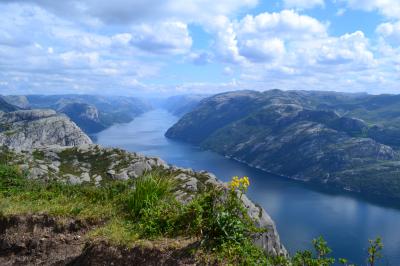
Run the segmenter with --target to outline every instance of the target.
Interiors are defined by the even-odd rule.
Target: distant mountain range
[[[172,96],[167,98],[162,101],[161,106],[162,107],[171,113],[177,116],[182,116],[187,113],[193,110],[199,103],[203,99],[209,97],[206,95],[189,94],[187,95],[180,95]]]
[[[269,90],[264,92],[241,91],[219,94],[205,99],[191,112],[185,115],[165,133],[167,137],[182,140],[217,152],[266,171],[291,178],[323,184],[374,196],[400,199],[400,155],[398,151],[400,144],[400,95],[390,95],[350,94],[331,92]]]
[[[60,113],[65,114],[88,134],[96,133],[116,123],[124,123],[129,122],[139,115],[151,109],[151,105],[145,101],[141,99],[133,97],[111,96],[85,95],[29,95],[25,96],[3,96],[2,98],[7,104],[11,105],[15,109],[11,109],[0,102],[0,108],[9,110],[10,111],[18,109],[52,109]]]

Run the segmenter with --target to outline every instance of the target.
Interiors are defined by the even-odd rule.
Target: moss
[[[13,151],[9,149],[5,146],[1,146],[0,149],[0,164],[8,164],[17,158],[17,156]]]
[[[76,159],[80,164],[85,163],[90,165],[90,175],[93,176],[99,175],[106,179],[106,173],[110,166],[112,162],[110,155],[112,155],[112,151],[96,152],[90,152],[92,151],[85,152],[81,152],[76,148],[71,148],[63,150],[59,155],[61,163],[60,170],[61,173],[80,174],[80,172],[76,170],[76,166],[73,164]]]
[[[0,132],[3,131],[11,130],[12,127],[11,124],[7,123],[0,123]]]
[[[20,131],[16,130],[8,130],[2,133],[4,134],[4,135],[8,137],[10,137],[18,133]]]
[[[45,159],[45,155],[43,151],[38,150],[34,150],[32,153],[34,159],[39,160],[43,160]]]

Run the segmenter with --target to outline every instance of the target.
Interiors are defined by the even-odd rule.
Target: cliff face
[[[95,106],[84,103],[69,103],[62,108],[57,111],[67,115],[73,121],[85,132],[91,133],[96,132],[103,131],[106,127],[101,122],[99,116],[99,111]]]
[[[26,96],[16,95],[12,95],[14,96],[2,96],[3,99],[10,104],[22,109],[29,109],[30,107],[29,101],[28,100]]]
[[[97,145],[82,145],[77,147],[45,147],[33,150],[23,153],[15,153],[10,163],[18,165],[21,169],[29,171],[28,178],[46,181],[53,180],[58,180],[73,184],[82,184],[87,183],[100,184],[105,180],[122,180],[133,179],[147,172],[157,169],[163,169],[170,172],[177,181],[177,187],[175,193],[176,198],[180,201],[184,203],[191,201],[196,194],[200,192],[207,186],[225,187],[225,184],[221,182],[212,174],[205,172],[196,172],[192,170],[175,167],[167,164],[158,158],[153,158],[134,153],[130,153],[123,150],[110,148],[103,148]],[[256,238],[255,242],[268,253],[272,255],[282,254],[287,256],[287,253],[280,241],[274,222],[263,208],[257,206],[244,195],[242,200],[248,211],[249,216],[254,220],[257,226],[266,230],[266,232]]]
[[[222,94],[206,99],[192,112],[186,115],[177,123],[167,131],[166,136],[193,143],[247,163],[252,166],[283,176],[319,183],[381,197],[400,198],[400,181],[399,154],[391,147],[382,143],[374,137],[375,127],[371,127],[360,119],[342,116],[334,109],[319,108],[316,103],[322,101],[337,102],[337,98],[327,100],[325,96],[317,95],[309,95],[303,92],[289,92],[271,91],[263,93],[247,91]]]
[[[52,109],[65,114],[81,128],[85,132],[89,134],[96,133],[116,123],[126,123],[131,121],[136,117],[152,108],[150,104],[138,98],[133,97],[111,96],[89,95],[75,95],[30,95],[26,96],[28,102],[31,108]]]
[[[65,116],[57,115],[55,111],[49,110],[24,110],[5,113],[0,113],[0,144],[12,148],[24,150],[42,146],[54,145],[69,146],[74,146],[84,144],[90,144],[91,140],[78,126]]]
[[[7,101],[4,98],[0,97],[0,111],[4,112],[8,112],[15,111],[19,109],[17,106],[11,104]]]

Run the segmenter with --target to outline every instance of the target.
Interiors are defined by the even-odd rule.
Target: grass
[[[18,167],[0,164],[0,215],[4,216],[43,213],[56,217],[82,219],[98,225],[85,235],[90,241],[104,240],[112,244],[128,247],[146,245],[164,247],[167,242],[177,246],[195,242],[192,252],[200,261],[206,261],[210,264],[237,265],[282,265],[305,266],[334,265],[335,259],[329,257],[330,249],[322,238],[313,241],[315,251],[299,251],[290,259],[282,257],[269,257],[252,243],[252,237],[256,234],[266,232],[255,227],[254,223],[249,217],[236,191],[215,188],[206,190],[196,195],[192,201],[185,205],[175,200],[174,193],[177,185],[170,175],[159,171],[150,172],[134,180],[122,181],[107,181],[98,186],[91,184],[73,185],[57,182],[46,183],[26,179]],[[371,243],[370,260],[376,261],[383,246],[379,239]]]
[[[175,182],[170,178],[163,178],[157,173],[154,172],[140,177],[135,180],[134,189],[132,192],[127,195],[125,203],[127,211],[133,216],[139,218],[141,215],[143,210],[150,208],[164,198],[173,197],[173,192],[176,187]]]
[[[245,237],[243,227],[251,227],[240,218],[244,213],[241,208],[237,213],[224,207],[224,201],[217,199],[223,196],[221,191],[210,191],[201,193],[190,203],[185,205],[176,200],[174,193],[178,186],[176,181],[167,174],[160,171],[150,172],[134,180],[122,181],[109,180],[98,186],[92,184],[72,185],[54,181],[46,183],[26,179],[23,173],[17,167],[4,165],[0,165],[0,213],[5,216],[41,213],[46,213],[54,217],[84,219],[98,224],[99,226],[88,233],[89,239],[102,239],[114,244],[128,246],[133,246],[144,240],[155,241],[165,238],[189,238],[204,243],[203,247],[209,252],[225,254],[223,250],[232,248],[227,244],[235,242],[230,239],[220,240],[229,235],[238,236],[232,229],[237,231],[238,227],[228,227],[229,223],[241,225],[237,244],[245,243],[249,250],[258,250],[257,248],[242,241]],[[221,249],[217,246],[224,242],[227,246]],[[224,217],[225,221],[221,223],[218,217]],[[211,225],[215,230],[207,230]],[[219,258],[225,261],[224,255]]]

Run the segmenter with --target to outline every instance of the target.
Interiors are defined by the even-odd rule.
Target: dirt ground
[[[191,251],[194,244],[189,242],[185,245],[177,247],[139,247],[129,248],[112,246],[102,241],[88,241],[85,235],[90,229],[97,226],[80,220],[66,219],[62,220],[53,218],[46,215],[28,215],[24,216],[0,217],[0,266],[35,265],[53,266],[72,265],[76,266],[81,265],[85,266],[110,265],[120,266],[129,265],[195,265],[197,264]]]

